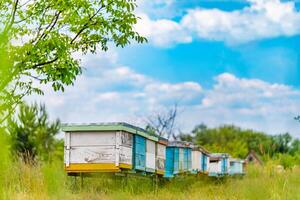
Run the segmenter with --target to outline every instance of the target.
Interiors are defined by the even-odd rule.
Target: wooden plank
[[[96,133],[98,132],[72,132],[71,142],[71,146],[73,147],[80,146],[91,146],[110,145],[115,145],[116,139],[116,132],[104,132],[101,134]]]
[[[70,145],[71,135],[70,133],[66,133],[65,136],[65,145],[66,145],[64,153],[64,157],[66,165],[67,166],[69,166],[70,162]]]
[[[184,171],[184,149],[183,148],[179,148],[179,171],[182,172]]]
[[[167,147],[166,152],[166,159],[165,168],[165,172],[164,176],[167,177],[172,177],[174,176],[175,158],[175,148],[173,147]]]
[[[161,171],[165,171],[166,154],[166,146],[162,144],[157,143],[156,146],[156,168],[157,172]]]
[[[133,153],[134,159],[134,168],[137,170],[145,171],[146,169],[146,138],[143,137],[138,135],[134,135],[135,140],[134,141],[134,155]]]
[[[221,173],[221,162],[219,161],[215,162],[210,162],[209,167],[209,171],[208,169],[209,173]]]
[[[119,166],[120,160],[120,152],[121,136],[121,131],[117,131],[119,132],[116,132],[115,147],[115,165],[118,166]]]
[[[151,172],[155,171],[156,165],[156,161],[155,157],[156,153],[156,147],[155,149],[156,145],[155,142],[148,140],[146,140],[146,167],[147,171],[151,171]]]
[[[121,146],[120,147],[120,164],[128,164],[132,165],[133,160],[132,159],[132,149],[131,147]]]
[[[201,157],[201,152],[196,150],[193,150],[192,153],[192,170],[197,172],[201,170],[201,159],[200,161]]]
[[[89,147],[91,146],[86,146],[84,147],[72,147],[71,152],[70,159],[70,163],[115,163],[115,147],[113,146],[95,146]]]
[[[70,172],[115,172],[122,171],[117,167],[116,167],[114,163],[72,163],[68,166],[69,167],[65,166],[65,171]]]

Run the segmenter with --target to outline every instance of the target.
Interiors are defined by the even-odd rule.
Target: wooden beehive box
[[[223,153],[214,153],[209,155],[209,168],[208,173],[209,171],[209,176],[223,176],[227,174],[228,174],[229,168],[229,154]]]
[[[63,126],[63,131],[65,131],[65,143],[64,147],[65,169],[68,173],[79,172],[119,172],[123,170],[135,170],[146,171],[146,167],[153,168],[153,163],[152,161],[147,165],[147,156],[146,141],[148,140],[154,143],[158,141],[157,137],[150,135],[142,129],[125,123],[102,123],[100,124],[76,124],[78,125],[71,124]],[[153,154],[148,158],[153,160]],[[154,170],[155,168],[155,155],[154,157]],[[150,155],[153,150],[149,151]]]
[[[193,145],[192,152],[192,170],[191,170],[193,174],[200,173],[207,173],[208,167],[209,162],[208,159],[209,152],[202,147],[197,145]]]
[[[244,174],[244,170],[243,167],[244,161],[239,159],[231,158],[229,160],[230,165],[229,163],[229,174],[232,175],[242,175]]]
[[[166,157],[166,170],[165,177],[172,177],[177,174],[181,173],[190,172],[192,168],[192,158],[191,152],[192,148],[190,143],[179,141],[173,141],[168,143]]]

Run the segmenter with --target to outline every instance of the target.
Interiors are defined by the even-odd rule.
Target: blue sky
[[[58,117],[64,122],[80,122],[124,121],[138,125],[143,126],[148,117],[167,110],[176,102],[179,102],[179,112],[176,129],[188,132],[196,125],[203,122],[212,127],[224,124],[231,124],[275,134],[290,131],[295,137],[300,137],[300,124],[292,118],[300,113],[300,51],[300,1],[260,0],[197,0],[152,0],[138,0],[138,8],[135,13],[141,17],[135,29],[141,34],[148,38],[149,44],[133,44],[123,49],[117,48],[112,46],[108,52],[99,52],[95,55],[80,56],[85,70],[83,75],[79,77],[74,86],[67,88],[66,93],[53,93],[49,87],[45,87],[46,93],[44,97],[33,97],[29,100],[37,100],[45,103],[53,118]]]

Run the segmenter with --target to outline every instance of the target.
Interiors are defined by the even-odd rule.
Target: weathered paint
[[[120,165],[123,164],[132,165],[132,146],[133,139],[132,134],[124,132],[121,132],[121,138],[119,149],[120,149],[119,154],[119,161]]]
[[[65,135],[64,158],[65,160],[65,170],[68,172],[94,172],[92,171],[113,172],[119,171],[123,168],[126,169],[131,168],[132,164],[132,134],[124,132],[116,131],[106,131],[101,133],[97,132],[67,132]]]
[[[157,143],[156,146],[156,172],[161,175],[164,174],[165,169],[166,153],[166,146],[165,144]]]
[[[139,135],[134,135],[134,145],[133,152],[134,168],[135,170],[144,171],[146,170],[146,138],[143,137]]]
[[[156,168],[156,146],[155,142],[147,139],[146,142],[146,171],[149,172],[155,172]]]

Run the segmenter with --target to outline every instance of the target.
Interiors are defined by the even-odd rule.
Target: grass
[[[273,163],[268,164],[264,167],[260,168],[249,166],[247,170],[247,174],[244,178],[236,177],[226,178],[217,180],[209,178],[205,176],[196,177],[192,176],[180,177],[170,181],[160,181],[157,191],[151,179],[139,177],[127,177],[129,178],[116,177],[106,174],[97,174],[94,176],[84,178],[83,187],[80,186],[79,177],[76,184],[74,177],[67,177],[62,167],[61,163],[32,166],[20,162],[18,163],[12,163],[7,171],[2,188],[4,192],[4,199],[28,199],[32,200],[39,199],[75,199],[117,199],[138,199],[165,200],[181,199],[188,200],[192,199],[215,200],[241,200],[245,199],[254,200],[269,199],[275,200],[279,199],[294,200],[300,199],[300,168],[297,167],[292,170],[282,171],[276,171]]]

